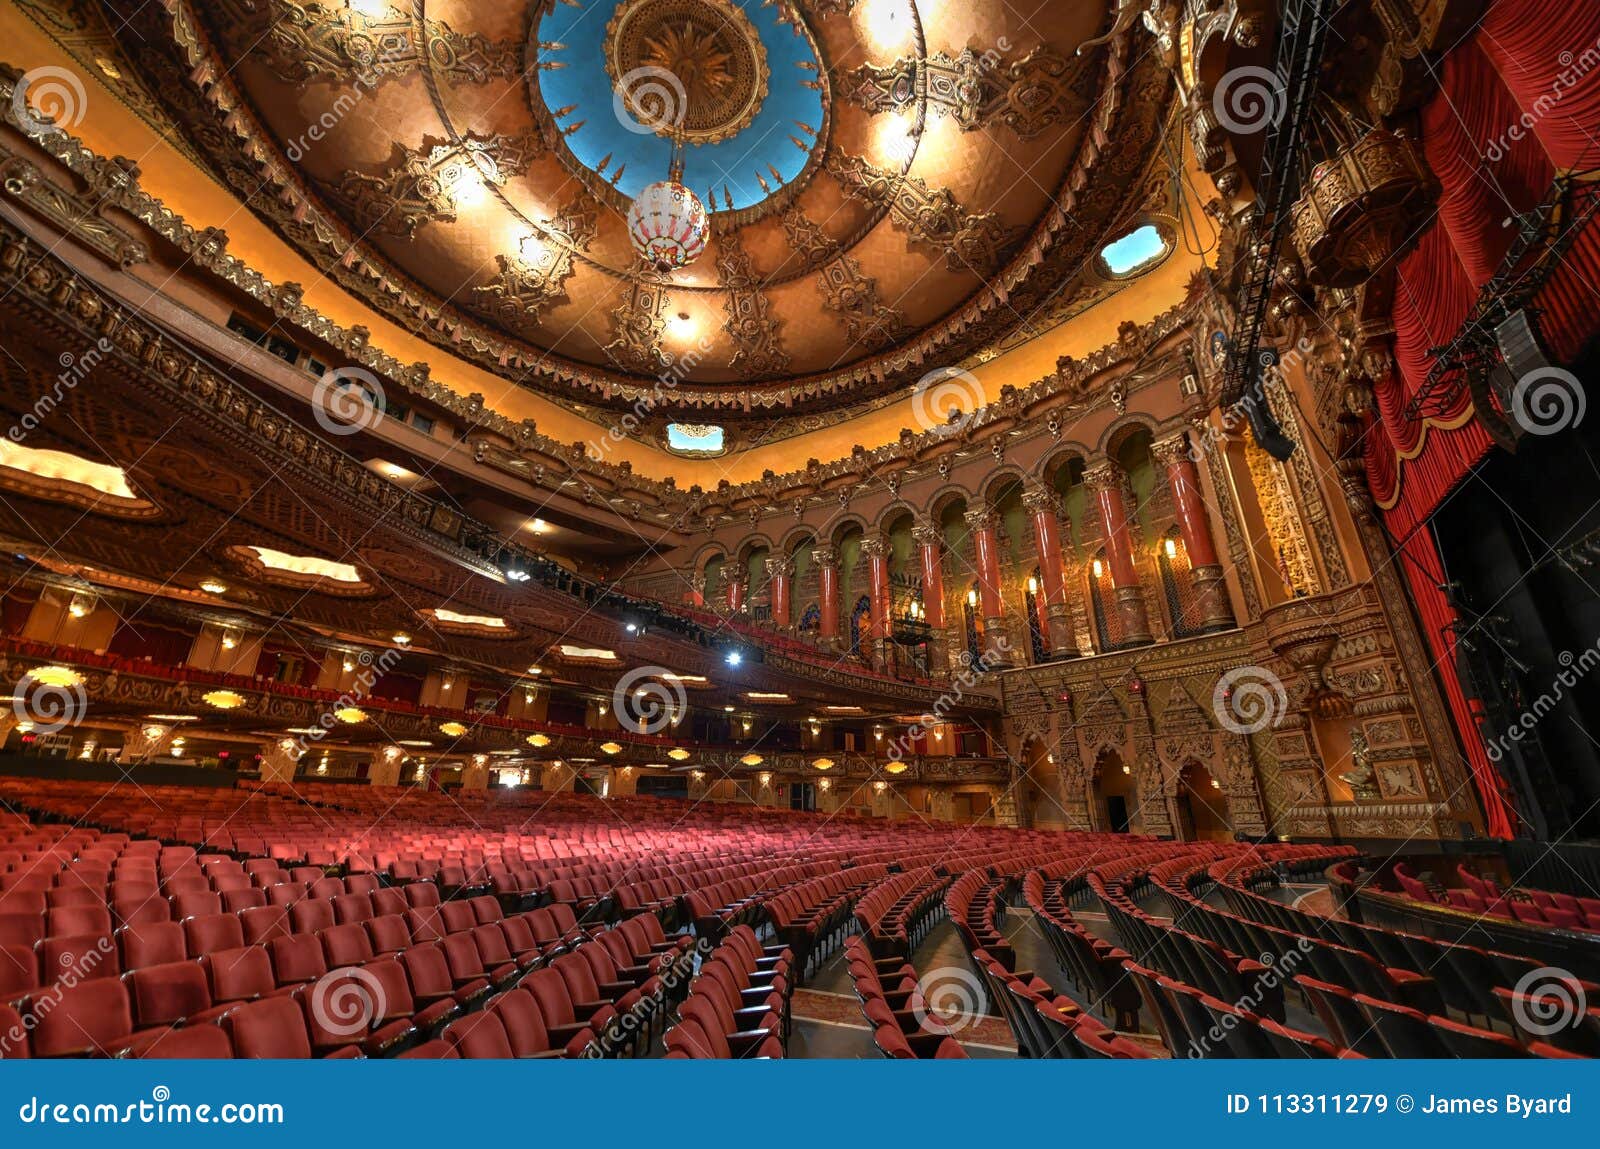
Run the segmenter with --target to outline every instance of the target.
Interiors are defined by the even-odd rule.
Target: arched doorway
[[[1105,831],[1121,833],[1140,833],[1142,825],[1139,804],[1138,788],[1131,765],[1123,761],[1121,755],[1115,749],[1106,749],[1101,752],[1095,768],[1092,794],[1098,827]]]
[[[1227,800],[1218,782],[1204,765],[1196,760],[1190,760],[1181,768],[1174,798],[1179,840],[1231,841],[1234,836],[1234,828]]]

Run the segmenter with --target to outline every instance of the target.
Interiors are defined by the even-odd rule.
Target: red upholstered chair
[[[222,1023],[232,1042],[235,1057],[247,1059],[309,1059],[313,1052],[301,1004],[292,997],[285,995],[265,999],[238,1007],[225,1015]]]
[[[34,1013],[36,1023],[32,1038],[32,1054],[37,1057],[111,1056],[120,1046],[121,1040],[133,1030],[132,1013],[128,994],[120,979],[102,978],[82,982],[62,991],[51,1009]]]

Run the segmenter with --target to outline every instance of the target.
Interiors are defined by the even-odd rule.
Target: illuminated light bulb
[[[1127,775],[1131,774],[1131,767],[1125,764],[1121,768],[1123,774]]]
[[[1092,568],[1093,576],[1097,579],[1102,578],[1104,571],[1103,562],[1097,558],[1092,561]]]
[[[969,589],[967,593],[967,602],[970,607],[976,607],[978,598],[977,591],[974,589]]]
[[[1170,537],[1165,540],[1164,545],[1165,553],[1168,558],[1172,559],[1176,557],[1177,551],[1176,541]]]
[[[449,184],[451,195],[459,208],[471,208],[479,205],[487,198],[488,190],[484,175],[472,161],[467,161],[456,170],[454,177]]]
[[[675,761],[683,761],[688,759],[691,755],[689,751],[681,748],[675,748],[667,751],[667,756]]]
[[[341,663],[342,671],[346,673],[352,672],[355,668],[355,664],[353,660],[349,658],[344,658]]]
[[[1029,594],[1038,594],[1038,582],[1036,576],[1029,576],[1027,580],[1027,587]]]
[[[219,595],[225,593],[228,589],[228,585],[216,579],[209,579],[204,581],[200,585],[200,589],[208,594]]]
[[[616,742],[607,742],[602,744],[598,747],[601,751],[609,755],[614,755],[620,752],[624,748]]]
[[[403,646],[407,646],[412,642],[412,638],[408,633],[402,632],[398,632],[393,635],[392,640],[396,645]]]
[[[551,740],[548,736],[542,733],[535,733],[527,736],[526,741],[531,745],[537,748],[543,748],[549,745]]]
[[[520,261],[531,270],[537,270],[548,260],[551,250],[548,244],[540,237],[536,235],[530,234],[523,237],[519,244],[519,253]]]

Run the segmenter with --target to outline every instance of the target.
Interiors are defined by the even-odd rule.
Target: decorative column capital
[[[1189,445],[1186,431],[1180,431],[1171,437],[1153,442],[1150,449],[1153,459],[1163,467],[1169,467],[1189,458]]]
[[[944,539],[943,533],[938,526],[931,524],[915,526],[912,531],[913,540],[920,546],[929,547],[942,547]]]
[[[992,529],[995,525],[995,516],[993,511],[985,505],[967,509],[963,517],[966,524],[970,530],[974,532],[987,529]]]
[[[1061,501],[1056,491],[1042,484],[1025,487],[1021,500],[1025,509],[1032,514],[1037,514],[1042,512],[1061,513]]]
[[[839,558],[837,549],[832,546],[814,548],[811,553],[812,560],[817,566],[832,568],[838,566]]]
[[[1087,467],[1083,475],[1084,483],[1093,490],[1120,489],[1122,481],[1122,469],[1108,459]]]
[[[789,577],[793,575],[795,567],[794,560],[788,557],[774,557],[765,560],[765,571],[770,578]]]
[[[891,545],[888,538],[880,534],[872,534],[864,537],[862,543],[862,551],[868,558],[887,558],[891,552]]]

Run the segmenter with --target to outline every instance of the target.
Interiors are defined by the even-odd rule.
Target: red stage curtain
[[[1445,580],[1431,533],[1420,529],[1401,544],[1397,558],[1412,593],[1421,625],[1454,721],[1461,732],[1468,768],[1485,814],[1487,833],[1495,838],[1511,838],[1515,831],[1513,809],[1500,774],[1489,760],[1482,739],[1476,735],[1477,723],[1456,672],[1456,653],[1453,635],[1446,629],[1457,619],[1438,586]]]
[[[1425,521],[1491,447],[1488,436],[1467,419],[1469,401],[1464,391],[1447,411],[1433,412],[1429,427],[1405,417],[1405,408],[1433,365],[1429,349],[1450,341],[1470,311],[1480,286],[1494,274],[1513,237],[1504,220],[1541,202],[1556,172],[1600,166],[1600,3],[1553,6],[1544,0],[1496,0],[1475,34],[1448,55],[1438,68],[1439,92],[1421,111],[1421,145],[1441,187],[1438,216],[1399,265],[1393,314],[1397,371],[1374,387],[1379,418],[1368,428],[1366,474],[1392,535],[1400,541],[1407,575],[1451,710],[1462,733],[1492,835],[1509,836],[1514,829],[1507,796],[1486,755],[1455,672],[1454,653],[1443,633],[1454,617],[1437,587],[1439,562]],[[1554,357],[1570,362],[1600,327],[1600,229],[1591,226],[1577,240],[1535,301],[1542,333]]]

